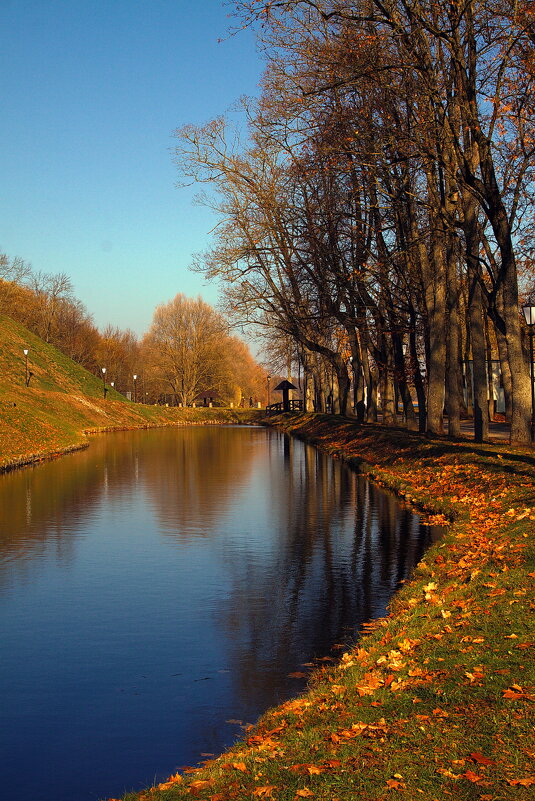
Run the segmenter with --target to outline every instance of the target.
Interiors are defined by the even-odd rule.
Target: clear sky
[[[176,188],[177,174],[173,161],[173,130],[187,123],[202,123],[227,111],[241,95],[256,95],[263,66],[250,31],[219,42],[229,29],[228,8],[219,0],[0,0],[0,28],[2,32],[0,87],[2,114],[0,129],[0,252],[29,261],[35,271],[67,273],[73,281],[76,296],[87,306],[99,328],[109,323],[141,333],[148,329],[155,306],[180,292],[216,303],[218,289],[187,269],[194,253],[205,249],[215,220],[208,210],[191,204],[196,190]]]

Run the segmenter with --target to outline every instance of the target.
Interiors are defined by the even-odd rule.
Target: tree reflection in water
[[[230,645],[228,650],[234,686],[240,704],[252,716],[300,688],[288,675],[310,659],[325,656],[340,639],[354,640],[363,622],[384,614],[389,599],[402,580],[406,579],[437,532],[419,521],[414,512],[401,507],[397,499],[312,447],[277,432],[253,432],[237,441],[232,431],[222,430],[215,447],[213,430],[187,432],[177,449],[168,441],[164,460],[159,449],[149,452],[142,475],[164,535],[185,544],[197,537],[211,538],[216,546],[212,552],[222,561],[227,585],[226,600],[214,613]],[[228,518],[238,527],[230,532],[224,523]]]
[[[266,708],[299,691],[304,681],[287,676],[309,661],[332,652],[332,645],[355,637],[363,621],[384,613],[389,598],[417,561],[435,533],[389,495],[315,449],[270,429],[205,426],[113,434],[94,439],[88,450],[30,469],[0,477],[0,619],[5,647],[0,669],[0,703],[4,712],[0,746],[7,768],[2,784],[7,796],[27,801],[38,796],[42,801],[93,801],[171,774],[178,766],[197,761],[202,751],[217,751],[230,744],[238,731],[226,719],[253,720]]]

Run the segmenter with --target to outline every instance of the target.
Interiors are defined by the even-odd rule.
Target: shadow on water
[[[194,427],[174,430],[120,433],[95,439],[90,449],[26,471],[0,476],[0,612],[5,656],[0,665],[0,704],[3,710],[0,746],[4,755],[3,787],[7,797],[23,801],[88,801],[142,787],[232,743],[240,731],[229,719],[252,721],[265,709],[298,692],[305,682],[288,674],[303,671],[303,665],[332,653],[333,645],[354,640],[364,621],[384,614],[388,601],[439,531],[422,524],[417,516],[340,463],[298,441],[266,429]]]

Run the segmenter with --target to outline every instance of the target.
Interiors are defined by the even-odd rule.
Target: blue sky
[[[230,8],[214,0],[1,0],[0,96],[3,110],[0,131],[0,251],[30,261],[35,271],[67,273],[73,281],[76,296],[84,302],[99,328],[109,323],[141,333],[148,329],[155,306],[181,292],[191,296],[201,294],[209,304],[217,302],[217,288],[188,270],[193,254],[206,248],[215,219],[208,210],[191,204],[196,190],[175,188],[178,177],[172,160],[173,130],[187,123],[202,123],[227,111],[241,95],[256,95],[263,66],[249,30],[218,43],[227,34]]]

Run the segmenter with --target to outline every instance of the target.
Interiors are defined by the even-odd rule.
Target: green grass
[[[175,801],[192,798],[219,801],[271,798],[280,801],[308,799],[376,801],[389,798],[483,801],[532,798],[535,783],[532,703],[534,690],[533,649],[534,503],[535,454],[533,450],[423,438],[377,426],[359,427],[348,421],[316,415],[282,416],[271,422],[345,460],[428,512],[430,519],[451,521],[443,538],[426,553],[411,579],[394,598],[388,617],[376,623],[336,665],[315,671],[306,694],[266,713],[233,749],[196,770],[138,794],[126,794],[127,801]]]

